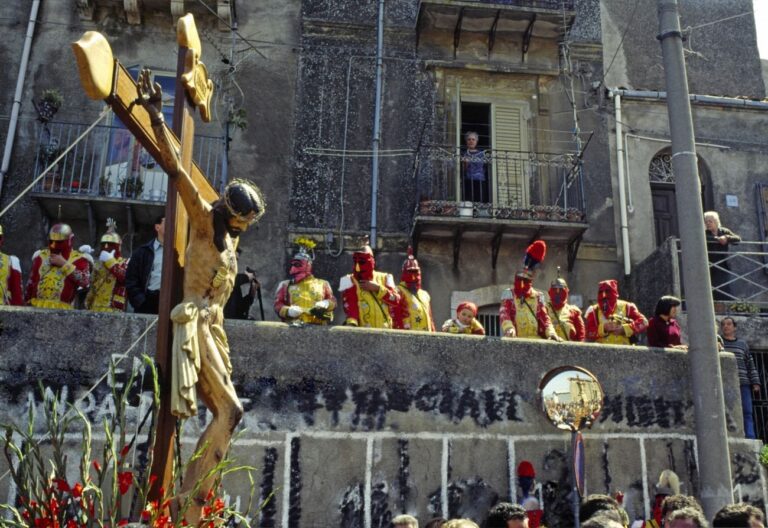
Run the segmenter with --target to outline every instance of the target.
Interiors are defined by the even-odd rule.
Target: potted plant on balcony
[[[121,193],[124,197],[129,198],[137,199],[141,193],[143,189],[143,183],[141,179],[137,177],[127,177],[120,181],[120,189]]]
[[[48,89],[43,92],[39,100],[36,104],[32,101],[38,114],[38,119],[43,123],[49,122],[58,111],[62,105],[64,101],[62,94],[57,89]]]

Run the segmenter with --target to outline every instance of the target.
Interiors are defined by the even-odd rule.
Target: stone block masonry
[[[578,365],[595,373],[606,394],[604,412],[586,436],[587,492],[624,491],[631,518],[649,515],[658,474],[668,467],[679,473],[685,493],[697,494],[698,484],[692,401],[685,352],[637,347],[617,347],[345,328],[290,327],[279,323],[228,322],[235,385],[246,409],[240,437],[231,451],[239,463],[256,467],[257,498],[273,497],[253,524],[266,527],[384,527],[393,516],[405,511],[425,520],[434,515],[473,517],[481,523],[491,503],[516,495],[515,470],[521,460],[531,460],[536,470],[549,527],[569,525],[569,435],[552,427],[539,409],[537,386],[547,370],[564,365]],[[36,386],[41,381],[48,395],[77,405],[95,426],[115,411],[108,373],[109,361],[132,349],[117,371],[116,384],[125,383],[131,364],[140,366],[140,354],[154,354],[154,317],[0,308],[0,415],[3,420],[25,420],[30,405],[40,406],[42,399]],[[734,480],[742,499],[764,506],[766,478],[756,456],[761,443],[743,439],[735,361],[730,354],[721,355]],[[131,436],[150,407],[149,385],[139,377],[130,392],[127,415]],[[211,415],[203,409],[196,418],[186,421],[181,442],[186,457]],[[224,484],[230,499],[245,504],[250,485],[241,475]],[[13,501],[7,475],[0,483],[0,502]],[[73,436],[70,459],[78,457],[79,437]]]

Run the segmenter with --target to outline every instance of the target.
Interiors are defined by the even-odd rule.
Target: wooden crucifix
[[[161,380],[161,406],[151,473],[158,477],[152,490],[152,498],[159,498],[161,488],[170,490],[175,416],[192,416],[196,411],[196,391],[214,417],[198,442],[199,455],[189,464],[177,506],[185,510],[184,517],[191,524],[196,524],[213,480],[213,475],[207,477],[226,453],[232,433],[243,412],[232,383],[228,344],[223,329],[223,307],[231,292],[237,270],[235,251],[240,233],[263,214],[265,205],[260,191],[251,182],[240,180],[231,181],[220,198],[191,159],[194,130],[193,111],[198,107],[204,120],[210,117],[209,105],[212,86],[200,57],[201,46],[192,15],[185,15],[178,23],[179,60],[174,111],[174,134],[163,122],[161,89],[147,69],[141,72],[137,83],[113,56],[106,39],[97,32],[87,32],[74,46],[82,83],[89,97],[106,101],[126,126],[169,176],[165,239],[174,243],[165,245],[158,326],[157,359]],[[187,261],[181,289],[184,254],[195,256]],[[175,332],[171,338],[171,322]]]

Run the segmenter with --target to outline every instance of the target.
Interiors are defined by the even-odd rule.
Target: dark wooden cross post
[[[151,474],[158,477],[150,491],[150,499],[160,499],[160,489],[170,490],[173,464],[175,426],[176,418],[170,413],[171,358],[172,332],[169,315],[173,306],[182,300],[184,255],[187,243],[188,223],[186,212],[178,196],[174,179],[169,177],[168,185],[163,255],[163,276],[159,307],[156,359],[160,378],[160,404]],[[113,57],[108,42],[99,32],[87,32],[73,46],[83,87],[89,97],[107,102],[123,123],[167,173],[176,169],[165,166],[151,126],[149,114],[137,101],[137,84],[125,68]],[[204,66],[200,61],[201,45],[192,15],[188,14],[179,20],[177,28],[177,40],[179,47],[173,126],[173,146],[179,149],[183,167],[190,175],[204,200],[212,202],[219,197],[192,159],[194,136],[194,110],[199,107],[202,119],[209,121],[212,86]]]

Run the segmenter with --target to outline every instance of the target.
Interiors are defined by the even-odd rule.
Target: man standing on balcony
[[[606,280],[599,283],[598,292],[598,303],[589,307],[585,313],[586,327],[586,337],[587,341],[609,344],[631,345],[635,336],[645,331],[648,325],[647,319],[633,303],[619,299],[618,284],[616,280]]]
[[[346,315],[345,325],[373,328],[393,328],[390,309],[396,307],[399,301],[399,294],[391,274],[375,271],[375,260],[371,247],[366,244],[362,249],[353,253],[353,273],[341,277],[339,288],[342,298],[344,311]]]
[[[7,254],[0,252],[0,305],[9,305],[22,306],[23,304],[21,268],[19,260],[16,256]],[[0,225],[0,249],[2,249],[4,238],[4,234],[2,225]]]
[[[26,289],[26,302],[34,307],[45,308],[72,309],[78,288],[88,288],[90,281],[90,263],[84,255],[73,248],[73,231],[69,225],[61,223],[55,225],[50,229],[48,248],[37,251],[33,256],[32,267]]]
[[[434,332],[435,328],[431,307],[431,299],[429,293],[421,288],[421,271],[418,262],[413,255],[413,250],[409,245],[407,258],[403,265],[401,273],[401,281],[398,286],[400,297],[398,305],[391,310],[395,329],[410,330],[416,330]]]
[[[125,310],[126,295],[125,280],[128,261],[121,256],[121,238],[116,231],[116,222],[110,217],[107,221],[107,231],[100,240],[100,247],[99,262],[94,267],[91,287],[86,298],[85,305],[88,310],[102,312],[121,312]]]
[[[546,244],[541,240],[536,240],[527,249],[523,269],[516,273],[513,288],[504,289],[502,295],[499,313],[502,332],[503,337],[516,337],[534,339],[538,338],[562,341],[556,332],[547,311],[545,298],[542,292],[533,288],[532,284],[535,273],[535,267],[544,260],[546,252]]]
[[[746,342],[737,338],[736,331],[737,324],[732,317],[724,317],[720,324],[725,350],[734,354],[736,359],[741,395],[745,438],[756,439],[753,411],[753,394],[758,397],[760,390],[760,378],[752,356]]]
[[[462,200],[472,202],[486,203],[491,201],[490,196],[487,174],[487,166],[486,151],[477,148],[479,139],[477,132],[471,131],[465,134],[466,147],[462,153],[462,157],[463,193]]]
[[[131,256],[127,269],[126,278],[126,286],[128,298],[136,313],[157,314],[158,310],[161,281],[163,254],[163,242],[165,222],[164,216],[159,216],[153,225],[157,237],[136,249]]]

